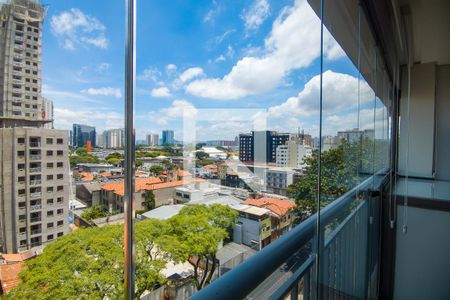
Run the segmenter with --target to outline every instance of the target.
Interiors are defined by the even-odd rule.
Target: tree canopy
[[[366,178],[382,167],[386,147],[381,144],[374,143],[374,141],[368,138],[364,138],[359,141],[351,143],[343,139],[338,147],[322,152],[321,157],[321,192],[320,199],[321,207],[325,206],[357,185]],[[295,209],[297,216],[297,221],[302,221],[317,210],[318,161],[318,154],[316,151],[311,157],[305,158],[304,162],[306,166],[304,170],[304,174],[298,182],[288,187],[288,193],[296,200],[297,208]]]
[[[123,294],[123,271],[124,267],[123,242],[123,225],[108,225],[101,227],[79,229],[60,238],[46,246],[42,254],[36,258],[26,261],[26,266],[20,275],[22,283],[8,294],[4,299],[121,299]],[[168,282],[160,273],[168,262],[189,262],[194,268],[194,283],[199,290],[210,282],[217,265],[215,257],[220,242],[228,236],[228,228],[234,224],[237,213],[226,206],[216,204],[211,206],[195,205],[184,207],[179,214],[167,220],[147,219],[136,223],[135,239],[136,263],[136,296],[139,297],[145,290],[152,290]],[[207,265],[202,269],[202,263]]]

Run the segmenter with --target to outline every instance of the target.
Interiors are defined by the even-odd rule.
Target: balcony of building
[[[447,32],[450,27],[450,3],[446,1],[368,1],[308,1],[320,15],[320,2],[324,5],[323,26],[328,29],[353,61],[364,67],[364,57],[353,60],[352,55],[364,52],[365,36],[359,36],[360,48],[350,49],[349,45],[355,41],[352,28],[359,32],[366,20],[373,35],[385,64],[382,68],[392,73],[393,83],[398,90],[393,95],[391,104],[386,104],[390,117],[390,148],[386,168],[373,169],[372,173],[362,172],[356,176],[366,179],[323,207],[319,201],[320,210],[310,216],[280,238],[194,295],[191,299],[422,299],[449,299],[450,257],[450,158],[449,154],[450,140],[450,37]],[[326,192],[319,189],[318,196],[320,200]]]

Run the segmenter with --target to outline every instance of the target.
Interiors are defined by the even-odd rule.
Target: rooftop
[[[178,205],[164,205],[154,209],[146,212],[142,214],[142,217],[146,219],[151,218],[162,220],[166,220],[179,213],[179,211],[186,205],[180,205],[176,204]]]
[[[277,215],[281,217],[285,215],[289,210],[296,207],[296,205],[293,201],[289,200],[275,199],[277,198],[261,197],[263,198],[255,199],[248,199],[244,201],[244,204],[246,204],[254,206],[266,208],[268,209]]]

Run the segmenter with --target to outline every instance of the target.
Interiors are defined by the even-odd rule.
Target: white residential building
[[[312,150],[311,146],[303,144],[300,139],[298,139],[295,137],[291,137],[289,141],[288,141],[283,145],[278,146],[276,150],[276,167],[286,167],[300,169],[305,168],[304,159],[312,155]]]
[[[147,145],[150,146],[158,146],[159,144],[159,135],[157,134],[147,134],[146,139]]]
[[[102,135],[103,135],[103,147],[107,149],[114,148],[123,148],[125,144],[125,133],[123,128],[119,128],[121,129],[112,129],[104,131]]]

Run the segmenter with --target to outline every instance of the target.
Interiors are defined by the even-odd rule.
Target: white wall
[[[400,101],[400,113],[401,117],[400,124],[399,151],[399,174],[404,175],[433,178],[434,130],[435,115],[436,69],[436,65],[432,63],[414,65],[411,69],[411,80],[410,105],[409,110],[410,114],[408,117],[408,78],[406,69],[403,70],[402,93]]]
[[[449,299],[450,291],[450,261],[449,257],[450,253],[450,236],[449,232],[450,224],[450,212],[440,211],[409,207],[407,211],[407,230],[405,235],[402,231],[402,227],[404,220],[404,207],[399,205],[397,213],[398,217],[396,232],[396,256],[394,291],[394,299],[400,300],[423,299]]]

